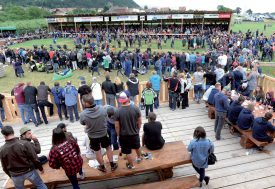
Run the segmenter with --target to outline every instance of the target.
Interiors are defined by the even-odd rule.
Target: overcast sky
[[[243,12],[251,8],[253,12],[275,12],[275,1],[273,0],[133,0],[142,7],[146,4],[149,8],[156,7],[168,7],[177,9],[177,8],[181,6],[185,6],[187,9],[200,10],[217,10],[217,6],[219,5],[223,5],[232,9],[234,9],[237,7],[241,7]]]

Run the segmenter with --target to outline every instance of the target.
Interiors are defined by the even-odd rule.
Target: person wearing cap
[[[178,96],[180,92],[180,89],[181,85],[179,79],[177,77],[177,72],[174,72],[172,77],[167,78],[163,77],[163,80],[166,82],[168,82],[168,88],[169,100],[169,104],[170,110],[174,111],[176,109],[177,101]]]
[[[65,104],[67,107],[69,111],[70,121],[71,122],[73,123],[74,121],[73,110],[75,114],[75,120],[78,121],[79,119],[78,109],[77,106],[78,96],[78,92],[76,88],[71,84],[71,81],[68,81],[66,87],[65,87],[63,92],[62,95],[65,99]]]
[[[40,154],[41,152],[41,147],[39,142],[37,138],[38,137],[36,137],[32,134],[31,129],[27,127],[24,127],[20,129],[20,140],[22,140],[30,142],[36,153],[36,154]],[[43,155],[43,156],[38,157],[39,160],[42,165],[46,163],[47,161],[47,157]]]
[[[33,147],[29,141],[20,140],[14,136],[14,129],[10,126],[6,126],[2,128],[1,132],[5,139],[5,144],[1,147],[0,156],[3,171],[12,179],[15,188],[24,188],[24,181],[29,180],[36,188],[41,189],[47,189],[47,186],[43,182],[38,173],[35,169],[39,169],[40,173],[43,174],[44,172],[43,168],[41,164],[38,159],[37,155]]]
[[[252,128],[252,136],[257,140],[262,142],[266,142],[270,143],[275,142],[274,137],[270,136],[268,133],[269,131],[269,133],[274,135],[275,130],[275,126],[273,126],[271,122],[268,120],[271,120],[273,116],[271,112],[266,112],[268,113],[265,113],[264,117],[259,117],[254,120]]]
[[[130,103],[130,95],[129,91],[124,91],[120,93],[119,98],[119,102],[121,103],[121,107],[116,111],[115,116],[115,126],[116,132],[119,137],[119,141],[121,148],[121,152],[126,155],[127,159],[127,163],[126,165],[128,169],[133,169],[134,167],[134,159],[132,153],[132,149],[134,149],[137,155],[137,162],[140,162],[142,158],[141,159],[140,141],[139,132],[142,124],[141,113],[138,107],[137,107],[133,104]]]
[[[81,112],[80,117],[80,124],[84,125],[85,127],[85,131],[89,137],[90,141],[91,149],[95,151],[96,155],[96,158],[99,164],[100,165],[96,168],[99,170],[103,172],[107,171],[105,167],[104,162],[101,151],[101,147],[106,149],[107,156],[109,160],[112,172],[116,170],[118,166],[117,163],[113,163],[113,153],[111,147],[110,139],[107,132],[107,113],[105,109],[101,106],[96,106],[98,105],[94,104],[94,100],[91,94],[87,94],[83,96],[82,101],[83,105],[85,109]]]
[[[63,120],[62,111],[64,115],[66,120],[68,120],[69,119],[67,113],[67,109],[65,103],[65,99],[62,95],[62,94],[64,90],[64,88],[60,86],[59,82],[55,82],[54,85],[54,86],[51,90],[52,94],[54,98],[54,102],[57,108],[58,115],[61,122]]]
[[[221,135],[221,131],[224,125],[226,116],[227,116],[227,112],[229,108],[229,101],[227,96],[226,95],[228,89],[225,86],[222,91],[215,94],[214,97],[214,104],[213,104],[215,108],[215,125],[214,130],[216,134],[215,136],[216,140],[220,140],[222,139],[220,135]]]

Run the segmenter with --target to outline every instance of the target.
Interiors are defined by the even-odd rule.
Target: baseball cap
[[[24,127],[20,129],[20,135],[22,135],[26,133],[27,131],[31,131],[31,129],[27,127]]]
[[[130,95],[129,91],[125,90],[126,91],[122,91],[119,95],[119,97],[118,101],[121,103],[127,102],[129,99]]]

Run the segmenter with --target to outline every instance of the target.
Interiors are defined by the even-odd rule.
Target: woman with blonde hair
[[[93,77],[92,80],[91,88],[92,92],[92,95],[94,99],[94,103],[97,105],[102,105],[102,97],[103,99],[102,93],[101,86],[98,82],[96,77]]]
[[[116,97],[118,105],[119,108],[121,105],[122,104],[118,101],[119,95],[124,89],[124,84],[119,77],[116,77],[114,81],[115,89],[116,93]]]

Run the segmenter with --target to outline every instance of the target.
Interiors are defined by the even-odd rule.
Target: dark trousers
[[[188,92],[185,92],[180,94],[181,98],[182,108],[183,109],[187,107],[188,107]],[[178,107],[179,109],[179,106]]]
[[[59,118],[62,119],[62,110],[65,116],[65,118],[68,118],[66,105],[63,103],[61,104],[56,104]]]
[[[153,112],[153,104],[149,105],[145,105],[146,118],[148,115],[150,109],[150,112]]]
[[[175,110],[176,108],[178,94],[171,91],[169,91],[169,105],[170,109]]]
[[[78,182],[77,175],[67,175],[67,176],[71,183],[73,187],[73,189],[80,189],[79,184],[78,186]],[[79,172],[80,176],[81,175],[83,174],[82,167]]]
[[[155,92],[157,95],[157,97],[154,102],[154,108],[157,108],[155,109],[159,108],[159,92],[161,91],[157,90],[159,91],[155,90]]]
[[[205,168],[197,168],[196,166],[192,164],[194,169],[195,169],[198,174],[200,175],[199,180],[201,182],[204,180],[205,176]]]
[[[45,106],[50,108],[50,116],[54,115],[53,114],[53,104],[46,100],[42,100],[44,101],[38,101],[38,105],[40,110],[45,124],[46,124],[48,123],[47,118],[45,112]]]

